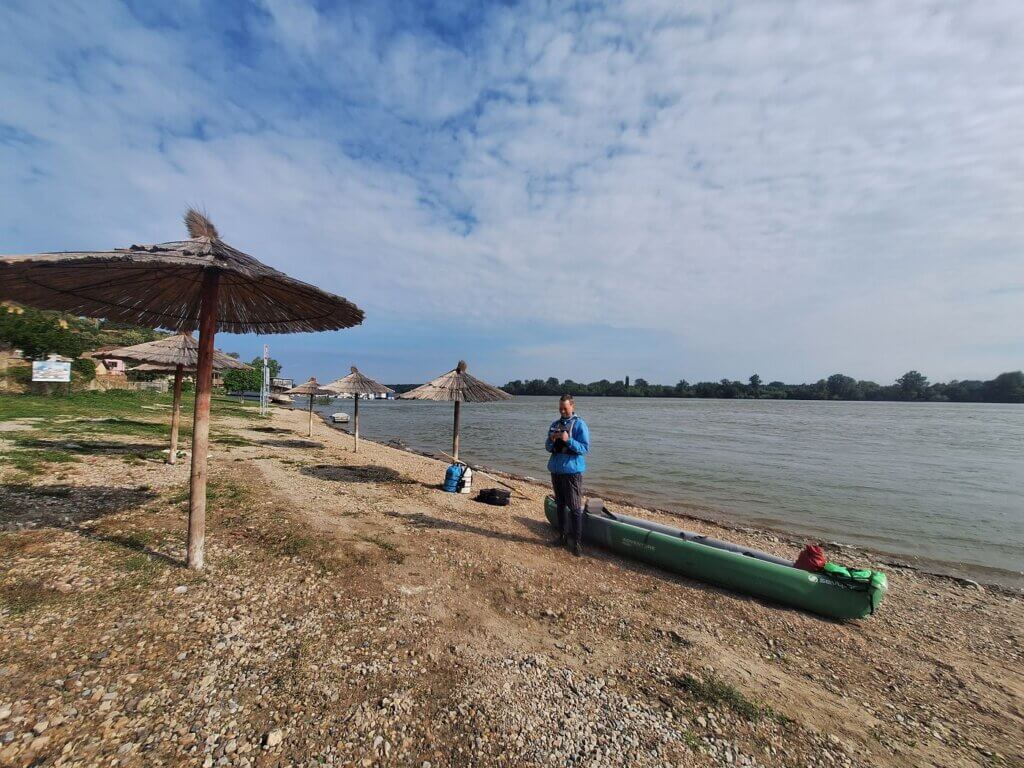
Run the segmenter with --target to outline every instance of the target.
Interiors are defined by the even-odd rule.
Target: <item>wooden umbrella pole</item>
[[[309,399],[309,414],[308,433],[308,437],[312,437],[313,417],[313,407],[314,395],[310,392]]]
[[[199,570],[204,567],[207,470],[209,442],[210,412],[214,339],[216,331],[219,284],[219,271],[206,269],[203,274],[201,305],[199,323],[198,357],[196,369],[196,388],[192,444],[189,521],[188,528],[188,567]]]
[[[459,461],[460,427],[460,408],[461,402],[457,399],[454,404],[453,442],[453,456],[455,461]]]
[[[170,440],[170,449],[167,462],[172,465],[176,463],[176,459],[179,431],[181,400],[183,372],[183,365],[180,364],[175,367],[175,375],[173,387],[173,401]]]
[[[354,398],[354,452],[358,452],[359,434],[359,393],[355,393]]]

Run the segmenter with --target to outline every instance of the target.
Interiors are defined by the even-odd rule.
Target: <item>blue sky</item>
[[[936,379],[987,377],[1024,365],[1024,19],[1017,0],[977,2],[650,2],[498,3],[272,0],[150,2],[9,0],[0,6],[0,249],[8,253],[116,246],[180,238],[185,205],[203,205],[226,240],[278,268],[353,300],[368,312],[363,328],[337,333],[278,337],[219,336],[219,346],[253,356],[267,340],[289,376],[333,378],[354,364],[388,382],[421,382],[467,359],[473,372],[497,382],[550,375],[581,380],[630,376],[667,383],[720,377],[813,380],[837,371],[886,383],[912,367]]]

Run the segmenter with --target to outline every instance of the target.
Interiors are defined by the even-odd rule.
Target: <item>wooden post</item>
[[[312,437],[313,415],[313,407],[314,395],[310,392],[309,399],[309,416],[308,433],[308,437]]]
[[[199,571],[204,567],[207,470],[209,443],[210,411],[214,339],[216,331],[219,287],[219,271],[206,269],[203,274],[199,328],[198,357],[196,369],[194,419],[192,446],[188,535],[188,566]]]
[[[460,438],[459,434],[460,426],[460,409],[461,401],[456,400],[454,406],[453,442],[453,451],[452,451],[455,461],[459,461],[459,446]]]
[[[167,463],[172,465],[176,463],[176,457],[178,441],[180,417],[182,383],[184,366],[180,364],[175,367],[175,374],[173,388],[173,401],[170,440],[170,449]]]
[[[359,393],[355,393],[354,398],[354,452],[358,453],[359,433]]]

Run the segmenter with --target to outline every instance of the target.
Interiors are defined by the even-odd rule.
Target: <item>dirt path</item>
[[[125,464],[110,455],[63,468],[62,485],[8,486],[1,490],[0,512],[12,520],[39,519],[41,526],[0,536],[0,573],[7,606],[0,615],[0,765],[284,765],[931,766],[1024,764],[1024,688],[1021,598],[902,570],[890,570],[891,591],[879,616],[843,625],[704,585],[591,550],[578,559],[555,547],[540,504],[547,489],[517,482],[527,498],[497,509],[437,489],[444,464],[366,441],[354,455],[348,436],[320,424],[306,441],[303,414],[276,410],[271,425],[222,421],[236,439],[214,451],[208,574],[200,577],[181,568],[185,473],[156,463]],[[686,526],[793,557],[796,549],[779,540],[691,521]]]

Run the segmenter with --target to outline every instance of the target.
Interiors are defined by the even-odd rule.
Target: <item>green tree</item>
[[[80,358],[72,361],[71,366],[73,379],[79,383],[86,383],[90,382],[95,378],[96,370],[96,364],[92,359],[84,358]]]
[[[990,402],[1019,403],[1024,403],[1024,372],[1020,371],[1001,373],[994,379],[985,383],[985,399]]]
[[[258,391],[262,388],[263,366],[263,357],[256,357],[249,364],[250,370],[240,370],[234,369],[225,371],[223,378],[225,389],[232,392],[251,391]],[[276,378],[282,369],[281,364],[271,357],[268,361],[268,366],[271,378]]]
[[[85,350],[92,348],[91,337],[59,314],[55,312],[47,312],[28,307],[0,307],[0,340],[14,348],[21,349],[28,359],[43,359],[50,354],[57,354],[77,359]]]
[[[829,398],[834,399],[843,400],[860,399],[856,381],[852,377],[837,373],[830,376],[827,380],[826,387]]]
[[[749,377],[749,390],[752,397],[756,399],[761,396],[762,388],[762,381],[760,376],[755,373]]]
[[[911,370],[895,381],[902,399],[907,400],[915,400],[926,399],[927,394],[928,382],[927,378],[916,370]]]

